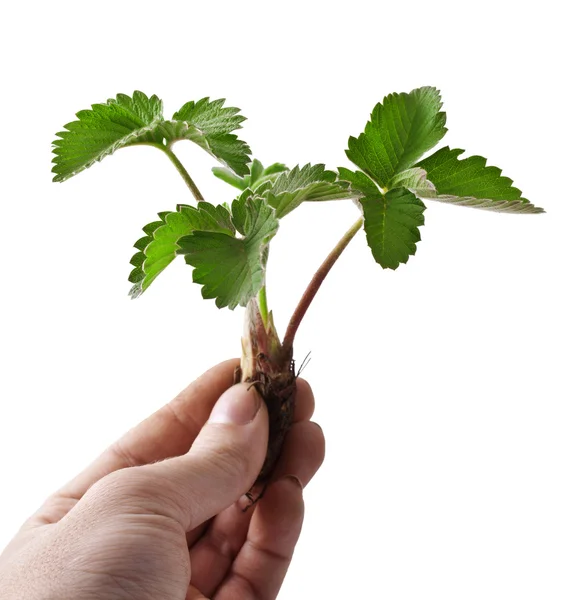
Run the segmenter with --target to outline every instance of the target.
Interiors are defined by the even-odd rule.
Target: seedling
[[[144,235],[135,244],[130,295],[135,299],[144,293],[160,273],[179,255],[193,268],[193,281],[202,286],[202,297],[214,300],[218,308],[246,307],[241,366],[235,378],[256,386],[266,403],[271,421],[267,456],[257,483],[267,482],[293,419],[296,373],[293,357],[294,340],[303,317],[329,271],[355,235],[363,228],[374,260],[385,269],[395,269],[415,254],[426,207],[422,199],[487,210],[523,214],[544,212],[526,200],[497,167],[486,167],[486,159],[477,156],[461,159],[462,150],[443,147],[425,158],[421,158],[438,144],[447,131],[439,91],[425,86],[409,93],[391,94],[375,106],[363,133],[348,140],[347,158],[361,170],[327,170],[322,163],[289,169],[279,162],[267,167],[251,156],[250,147],[233,133],[245,119],[237,108],[225,107],[223,100],[188,102],[168,120],[163,116],[161,99],[135,91],[132,96],[121,95],[76,114],[78,120],[67,124],[54,141],[54,181],[64,181],[119,149],[139,144],[158,148],[172,161],[198,203],[194,206],[179,204],[174,210],[158,213],[159,219],[143,227]],[[282,219],[305,203],[351,199],[358,218],[342,237],[315,274],[294,311],[282,341],[276,331],[273,315],[268,306],[265,281],[270,246]],[[191,140],[225,165],[213,168],[213,174],[239,190],[237,198],[230,204],[207,203],[190,175],[172,150],[179,140]]]

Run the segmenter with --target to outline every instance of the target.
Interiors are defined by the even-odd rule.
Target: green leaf
[[[250,150],[249,146],[230,132],[241,127],[240,123],[245,119],[235,107],[224,107],[224,99],[211,101],[207,98],[194,102],[188,102],[175,114],[172,120],[164,120],[162,112],[162,101],[156,96],[149,97],[136,90],[131,97],[120,93],[115,99],[109,99],[106,104],[94,104],[90,110],[84,110],[77,113],[78,120],[65,125],[65,130],[55,134],[59,137],[53,143],[55,181],[63,181],[91,166],[122,147],[143,143],[150,143],[164,148],[179,140],[192,140],[239,175],[245,175],[249,172]]]
[[[264,172],[264,168],[262,164],[258,159],[254,159],[251,164],[250,169],[249,184],[251,188],[262,176]]]
[[[281,163],[274,163],[268,167],[264,168],[261,162],[256,159],[249,165],[250,170],[250,174],[240,177],[234,174],[232,170],[224,168],[213,167],[212,171],[215,176],[224,181],[243,191],[248,188],[255,191],[266,184],[267,182],[271,183],[277,179],[281,173],[289,169]]]
[[[348,182],[338,180],[335,172],[326,170],[323,164],[312,165],[308,164],[302,168],[294,167],[291,171],[282,173],[274,182],[272,187],[267,190],[265,196],[269,204],[276,209],[276,216],[280,218],[288,214],[305,201],[325,201],[358,197],[352,191]]]
[[[501,169],[486,165],[486,159],[480,156],[474,156],[463,159],[458,159],[464,150],[444,147],[417,164],[418,171],[426,174],[426,181],[405,181],[404,185],[421,197],[442,202],[500,212],[527,213],[531,214],[545,212],[542,208],[536,207],[523,197],[521,191],[513,186],[510,178],[501,176]]]
[[[242,191],[246,189],[246,184],[243,177],[236,175],[232,170],[225,167],[213,167],[212,170],[213,174],[218,178]]]
[[[264,169],[259,161],[257,162],[262,168],[261,172],[256,165],[256,171],[253,175],[252,171],[254,168],[254,161],[252,165],[250,176],[246,176],[244,179],[247,186],[255,192],[259,194],[259,190],[263,190],[269,187],[279,178],[280,174],[289,171],[288,167],[281,163],[275,163],[265,168]]]
[[[266,178],[279,175],[278,174],[289,170],[285,164],[281,163],[273,163],[273,164],[265,168],[263,172],[262,177]]]
[[[195,102],[188,102],[178,111],[174,114],[172,120],[165,125],[164,132],[166,139],[173,141],[184,139],[188,139],[196,143],[239,175],[246,175],[249,171],[250,149],[246,143],[240,140],[231,132],[240,128],[245,117],[239,114],[240,109],[232,107],[224,107],[225,99],[221,99],[210,101],[208,97]]]
[[[385,195],[375,194],[360,200],[363,209],[365,230],[368,244],[376,261],[384,268],[396,269],[400,263],[406,263],[410,256],[416,253],[416,244],[420,239],[420,233],[418,227],[424,224],[423,213],[426,207],[412,192],[403,188],[397,188],[387,192]]]
[[[430,194],[431,192],[435,192],[435,187],[427,178],[427,173],[423,168],[413,167],[394,176],[390,183],[391,188],[404,187],[411,190],[418,196]]]
[[[178,240],[196,229],[226,233],[233,235],[234,231],[228,210],[222,206],[214,206],[205,202],[200,202],[196,208],[184,205],[179,205],[176,212],[168,212],[160,213],[160,221],[151,223],[143,229],[146,235],[136,242],[135,247],[140,251],[132,257],[131,264],[135,267],[129,276],[129,281],[134,284],[130,291],[130,295],[134,298],[139,297],[162,271],[175,259],[178,247]]]
[[[410,256],[416,253],[416,244],[420,239],[420,233],[418,227],[424,224],[423,214],[426,207],[412,192],[401,187],[389,190],[386,194],[382,193],[374,182],[365,174],[359,171],[354,172],[344,168],[339,168],[339,176],[343,179],[349,181],[354,189],[360,191],[363,196],[358,200],[364,216],[364,226],[368,244],[376,261],[384,268],[396,269],[400,263],[406,263]]]
[[[363,133],[358,138],[350,137],[346,153],[348,158],[374,180],[383,188],[389,188],[390,181],[394,175],[410,167],[427,151],[435,146],[448,130],[445,128],[446,114],[440,111],[442,104],[439,91],[431,87],[422,87],[409,93],[391,94],[375,107]]]
[[[131,97],[119,93],[115,99],[109,99],[106,104],[94,104],[90,110],[84,110],[77,113],[78,120],[65,125],[65,130],[55,134],[60,138],[53,141],[54,165],[52,171],[55,175],[52,181],[61,182],[84,170],[122,147],[146,141],[157,141],[154,136],[156,127],[162,120],[162,101],[154,95],[150,98],[137,90]]]
[[[232,223],[241,237],[236,237],[234,233],[196,230],[178,240],[179,249],[178,254],[184,255],[187,263],[195,267],[193,274],[193,281],[202,285],[202,296],[207,299],[214,298],[219,309],[226,306],[233,310],[237,305],[245,306],[264,284],[266,251],[267,245],[278,229],[278,221],[273,210],[262,198],[250,196],[246,193],[232,203]]]
[[[340,179],[350,182],[354,190],[360,191],[362,196],[373,196],[377,194],[381,195],[381,193],[374,181],[361,171],[352,171],[346,168],[340,167],[338,170]]]

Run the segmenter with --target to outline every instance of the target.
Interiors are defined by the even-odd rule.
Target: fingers
[[[207,600],[209,599],[205,596],[197,589],[191,585],[188,590],[185,600]]]
[[[244,496],[241,501],[232,504],[213,519],[205,533],[190,549],[190,553],[192,569],[192,584],[208,597],[212,597],[214,592],[223,580],[246,539],[250,521],[254,511],[242,512],[248,501]]]
[[[296,404],[294,416],[294,422],[312,419],[311,418],[314,412],[315,406],[314,395],[310,385],[306,380],[299,378],[296,381],[297,390],[296,391]]]
[[[196,527],[232,504],[249,489],[259,472],[265,458],[268,438],[268,419],[266,407],[255,389],[243,384],[237,384],[222,394],[212,411],[209,419],[195,440],[189,452],[185,455],[137,468],[122,470],[104,479],[92,488],[83,499],[96,502],[97,493],[104,500],[106,512],[121,513],[133,510],[166,516],[176,521],[187,531],[191,528]]]
[[[286,437],[282,454],[276,466],[273,477],[274,481],[286,475],[292,475],[298,478],[302,485],[306,486],[321,466],[325,455],[325,441],[323,432],[319,425],[310,421],[303,421],[292,425]]]
[[[225,510],[214,519],[205,533],[191,549],[191,558],[193,569],[192,583],[207,596],[211,596],[225,577],[246,539],[250,522],[255,511],[250,510],[245,513],[241,511],[248,501],[244,499]],[[325,450],[324,436],[320,427],[313,422],[303,421],[293,425],[286,437],[281,458],[276,469],[277,479],[285,475],[295,475],[303,485],[307,485],[322,464]],[[264,503],[266,499],[262,499],[259,504]]]
[[[314,394],[308,382],[302,379],[297,379],[296,406],[294,414],[294,422],[306,421],[310,419],[314,412],[315,407]],[[200,538],[206,526],[202,526],[187,533],[187,540],[190,548],[196,540]],[[322,463],[324,452],[324,438],[320,430],[321,443],[319,447],[322,451],[320,458],[312,462],[318,466],[310,473],[309,480]],[[299,472],[295,472],[293,467],[291,470],[286,468],[285,472],[297,475],[305,486],[306,482],[300,475]],[[285,462],[285,457],[287,453],[284,446],[282,453]],[[281,468],[278,472],[280,477],[284,472]],[[299,459],[296,464],[299,465],[303,462]],[[248,515],[251,516],[250,510]],[[279,477],[277,475],[274,479]]]
[[[97,481],[109,473],[123,468],[147,464],[186,453],[206,421],[215,403],[222,393],[232,385],[234,370],[239,361],[234,359],[223,362],[209,370],[186,388],[173,400],[126,434],[59,492],[61,496],[79,499]]]
[[[303,524],[304,508],[301,485],[294,477],[285,477],[272,484],[257,507],[252,518],[246,541],[234,561],[231,570],[216,592],[214,600],[231,600],[235,598],[242,600],[268,600],[275,599],[288,569]]]

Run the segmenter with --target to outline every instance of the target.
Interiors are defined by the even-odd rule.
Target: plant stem
[[[266,286],[264,285],[260,290],[258,294],[258,302],[260,314],[264,323],[264,326],[267,327],[268,323],[268,308],[267,301]]]
[[[167,155],[178,171],[189,188],[195,198],[199,202],[204,200],[204,198],[193,180],[185,168],[176,155],[175,155],[170,146],[164,146],[164,144],[148,142],[145,145],[153,146],[163,151]]]
[[[363,218],[359,218],[340,240],[318,269],[312,279],[305,291],[290,320],[283,343],[283,350],[291,353],[296,333],[305,314],[324,280],[339,257],[356,234],[361,228],[363,224]]]

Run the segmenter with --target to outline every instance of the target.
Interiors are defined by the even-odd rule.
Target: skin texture
[[[299,378],[295,421],[288,435],[273,481],[262,500],[248,511],[242,511],[248,502],[243,496],[258,475],[266,453],[268,426],[267,409],[254,389],[242,384],[231,387],[236,360],[229,360],[206,372],[173,400],[122,437],[85,470],[47,500],[25,524],[0,557],[0,588],[3,600],[147,600],[162,598],[172,600],[269,600],[277,597],[301,530],[304,508],[302,490],[319,468],[324,458],[324,438],[320,427],[311,421],[315,400],[308,384]]]

